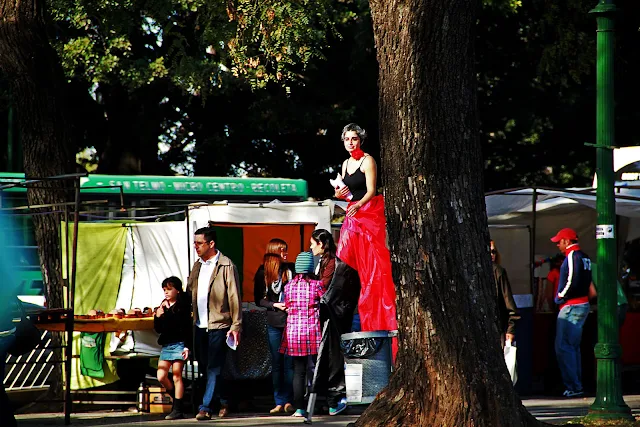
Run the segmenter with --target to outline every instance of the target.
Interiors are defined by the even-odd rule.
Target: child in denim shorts
[[[191,302],[183,290],[182,283],[177,277],[171,276],[162,282],[165,298],[155,312],[154,321],[154,329],[160,334],[158,342],[162,347],[158,364],[157,377],[159,381],[173,398],[173,408],[171,413],[164,418],[170,420],[184,418],[183,407],[184,386],[182,376],[184,361],[188,359],[189,349],[185,344],[191,341],[192,330],[191,309]],[[173,382],[169,379],[168,372],[172,366]]]

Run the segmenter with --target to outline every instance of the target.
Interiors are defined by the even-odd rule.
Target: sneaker
[[[307,414],[307,413],[305,410],[299,409],[295,411],[292,416],[293,417],[305,418]]]
[[[210,420],[211,420],[211,414],[208,412],[202,410],[200,411],[199,411],[195,418],[199,421]]]
[[[585,393],[581,390],[579,391],[575,391],[569,390],[568,389],[564,391],[562,395],[563,397],[567,397],[569,398],[583,396],[584,394]]]
[[[329,415],[332,416],[337,415],[344,411],[347,407],[346,403],[341,400],[335,408],[333,407],[329,408]]]
[[[284,406],[284,410],[287,414],[291,414],[295,412],[295,409],[291,403],[286,403]]]

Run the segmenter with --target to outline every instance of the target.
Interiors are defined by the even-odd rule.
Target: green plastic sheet
[[[92,223],[79,223],[77,266],[75,296],[74,302],[76,314],[85,314],[92,309],[100,309],[106,312],[114,309],[120,285],[125,250],[127,229],[120,224]],[[105,360],[104,365],[104,378],[97,379],[82,375],[79,358],[74,358],[72,362],[71,383],[72,389],[85,389],[112,383],[118,379],[113,361]],[[73,354],[77,356],[80,352],[80,333],[74,333],[73,344]],[[68,224],[69,236],[69,256],[72,256],[72,246],[73,224]],[[62,238],[62,254],[66,254],[66,243],[63,233]],[[112,335],[108,333],[104,342],[109,343]],[[62,262],[65,277],[67,278],[66,263]],[[105,344],[105,355],[109,355],[108,350],[109,346]]]

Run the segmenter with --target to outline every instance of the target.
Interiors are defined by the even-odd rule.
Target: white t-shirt
[[[196,326],[204,329],[208,328],[208,312],[209,290],[209,285],[220,255],[220,251],[218,251],[216,255],[205,262],[200,257],[199,261],[201,264],[199,275],[198,277],[197,296],[198,321]]]

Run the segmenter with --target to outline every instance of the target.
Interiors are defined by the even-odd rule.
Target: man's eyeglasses
[[[200,246],[204,245],[205,244],[210,243],[208,242],[202,242],[194,241],[194,245],[199,247]]]
[[[491,249],[490,253],[494,255],[498,253],[499,252],[495,249]]]

